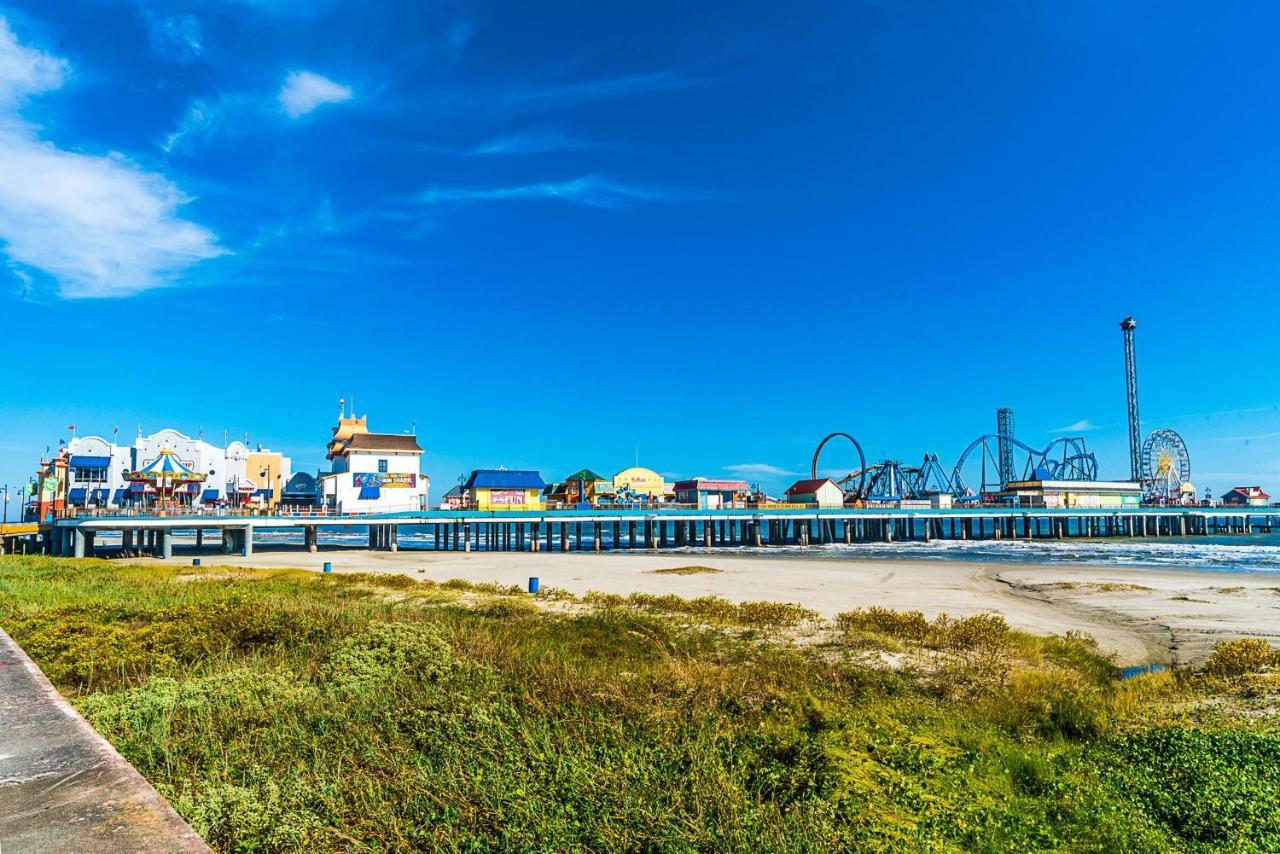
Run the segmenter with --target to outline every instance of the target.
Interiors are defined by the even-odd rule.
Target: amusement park
[[[843,493],[846,506],[906,506],[995,505],[1033,507],[1191,506],[1210,503],[1208,496],[1200,498],[1191,479],[1191,457],[1185,441],[1175,430],[1163,426],[1142,437],[1139,412],[1137,372],[1134,340],[1137,322],[1128,316],[1119,324],[1123,335],[1130,473],[1129,480],[1100,480],[1098,460],[1082,436],[1059,436],[1038,448],[1017,437],[1013,409],[1003,406],[996,411],[995,430],[972,439],[949,468],[937,453],[925,452],[917,465],[892,458],[868,462],[861,443],[851,432],[834,432],[821,439],[811,460],[811,479],[820,479],[822,453],[832,442],[848,444],[857,456],[858,467],[834,480]]]

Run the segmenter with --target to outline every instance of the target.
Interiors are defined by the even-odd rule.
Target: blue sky
[[[714,4],[450,3],[271,0],[0,2],[0,311],[5,319],[0,481],[25,481],[41,452],[77,423],[81,433],[171,427],[221,438],[223,430],[293,454],[296,468],[318,468],[339,397],[353,398],[376,430],[418,429],[438,494],[471,466],[535,467],[554,477],[586,465],[608,473],[639,460],[670,475],[744,475],[778,491],[805,469],[817,439],[834,429],[855,433],[872,456],[914,460],[929,450],[950,464],[972,437],[993,429],[996,406],[1013,406],[1021,437],[1037,444],[1066,429],[1086,436],[1107,477],[1127,474],[1120,318],[1137,315],[1143,429],[1177,428],[1192,448],[1194,480],[1219,492],[1240,481],[1280,487],[1280,286],[1280,116],[1275,107],[1275,6],[1082,2]],[[833,448],[830,467],[851,466],[849,454]]]

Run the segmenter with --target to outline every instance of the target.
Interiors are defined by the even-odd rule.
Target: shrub
[[[1255,638],[1241,638],[1217,644],[1206,664],[1206,670],[1213,675],[1228,677],[1233,677],[1255,672],[1280,664],[1280,650],[1273,649],[1266,641]]]
[[[454,658],[450,648],[434,627],[420,624],[399,622],[393,623],[379,622],[340,643],[329,656],[321,670],[322,677],[338,690],[360,690],[388,685],[402,676],[430,681],[438,680],[454,668]]]
[[[922,642],[927,638],[930,628],[929,622],[920,611],[898,611],[875,606],[869,608],[840,613],[836,618],[836,627],[847,634],[854,631],[875,632],[901,639]]]

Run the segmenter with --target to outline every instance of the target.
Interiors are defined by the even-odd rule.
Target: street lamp
[[[3,500],[4,504],[3,515],[3,524],[6,528],[8,524],[8,508],[10,499],[9,492],[9,487],[7,483],[3,487]]]

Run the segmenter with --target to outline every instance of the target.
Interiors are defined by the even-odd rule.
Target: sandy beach
[[[767,556],[505,553],[370,552],[362,549],[328,549],[312,554],[299,548],[280,548],[246,557],[215,555],[203,557],[203,564],[320,570],[327,560],[336,572],[398,573],[438,581],[454,578],[523,586],[535,575],[544,587],[558,587],[575,594],[595,591],[624,594],[642,592],[695,597],[713,594],[734,601],[763,600],[798,603],[829,618],[843,611],[875,605],[900,610],[919,610],[931,617],[943,612],[957,616],[995,612],[1019,629],[1048,634],[1080,631],[1091,635],[1123,665],[1154,662],[1181,665],[1198,663],[1222,640],[1249,635],[1280,644],[1280,576],[1252,573],[1210,572],[1182,569],[901,560],[771,558]],[[695,564],[720,571],[678,576],[654,571]],[[170,561],[189,565],[190,554]]]

